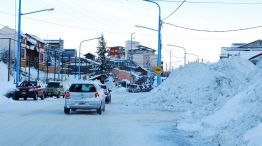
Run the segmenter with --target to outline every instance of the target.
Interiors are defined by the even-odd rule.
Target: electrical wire
[[[221,33],[228,32],[233,32],[242,31],[254,29],[261,28],[262,26],[258,26],[243,28],[238,29],[226,30],[210,30],[198,29],[192,28],[181,26],[180,26],[173,24],[165,22],[162,23],[165,24],[179,28],[193,31],[209,32]]]
[[[262,3],[260,2],[216,2],[200,1],[189,1],[187,0],[186,3],[201,4],[222,4],[226,5],[224,4],[231,5],[261,5]],[[156,0],[154,1],[165,2],[182,2],[184,1],[178,0]]]
[[[171,14],[166,17],[162,19],[162,21],[168,18],[174,14],[186,1],[187,0],[184,0]]]

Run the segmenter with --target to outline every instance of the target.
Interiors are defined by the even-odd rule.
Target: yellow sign
[[[153,70],[157,75],[161,74],[163,72],[163,68],[160,66],[156,66]]]

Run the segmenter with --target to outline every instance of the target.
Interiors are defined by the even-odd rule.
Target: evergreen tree
[[[103,33],[99,39],[98,38],[98,43],[97,52],[96,52],[98,55],[98,60],[101,64],[98,69],[97,74],[101,74],[108,75],[110,67],[109,63],[108,52],[105,39],[104,40],[104,36]]]

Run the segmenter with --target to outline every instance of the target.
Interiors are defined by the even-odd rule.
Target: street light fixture
[[[100,39],[100,37],[96,38],[94,38],[81,41],[79,47],[79,55],[78,66],[79,64],[78,69],[78,79],[80,80],[81,79],[81,75],[80,70],[81,69],[80,65],[80,61],[81,57],[80,59],[81,51],[81,47],[83,42],[89,41],[93,40]]]
[[[47,9],[46,9],[35,11],[30,12],[26,13],[21,13],[21,0],[19,0],[19,4],[18,17],[18,29],[17,38],[18,36],[17,43],[17,53],[16,68],[16,85],[17,87],[20,80],[20,65],[21,55],[20,57],[21,53],[21,16],[24,15],[31,14],[39,12],[48,11],[53,11],[54,9],[55,8]]]
[[[157,5],[159,10],[158,25],[158,53],[157,66],[162,66],[161,61],[161,47],[162,49],[161,40],[161,10],[160,6],[157,2],[150,0],[144,0],[144,1],[153,3]],[[157,77],[157,85],[158,87],[161,83],[161,75],[160,73]]]
[[[186,50],[184,47],[173,45],[168,44],[167,46],[170,46],[179,48],[183,49],[184,53],[184,67],[186,64],[186,53],[187,55]]]

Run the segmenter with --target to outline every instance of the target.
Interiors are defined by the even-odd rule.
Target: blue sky
[[[28,33],[34,34],[43,39],[64,39],[66,48],[78,48],[79,44],[82,40],[96,37],[103,33],[107,41],[107,46],[124,46],[126,40],[130,39],[131,33],[135,32],[135,40],[146,46],[157,49],[157,32],[135,27],[135,25],[141,25],[152,28],[157,28],[157,20],[158,10],[156,5],[140,0],[36,0],[22,0],[22,11],[23,13],[46,8],[56,8],[51,12],[45,12],[22,16],[22,31]],[[262,21],[261,17],[262,13],[261,4],[232,4],[210,3],[189,3],[185,2],[180,9],[165,21],[166,22],[186,27],[211,30],[225,30],[243,28],[262,25]],[[190,31],[163,24],[162,31],[164,48],[162,49],[163,60],[169,64],[169,53],[172,49],[172,55],[173,67],[184,63],[182,58],[183,54],[182,49],[168,47],[167,43],[184,47],[190,53],[196,54],[205,60],[213,62],[218,61],[221,47],[226,47],[231,45],[231,43],[246,43],[261,39],[262,32],[262,28],[252,30],[224,33],[213,33]],[[1,25],[6,25],[15,29],[15,0],[1,0],[0,11]],[[162,10],[161,15],[163,19],[176,9],[182,2],[158,2]],[[96,51],[97,40],[84,43],[82,49],[83,53]],[[260,1],[236,0],[210,0],[207,2],[260,3]],[[189,61],[193,61],[195,56],[188,56]],[[200,0],[193,0],[189,2],[204,2]]]

